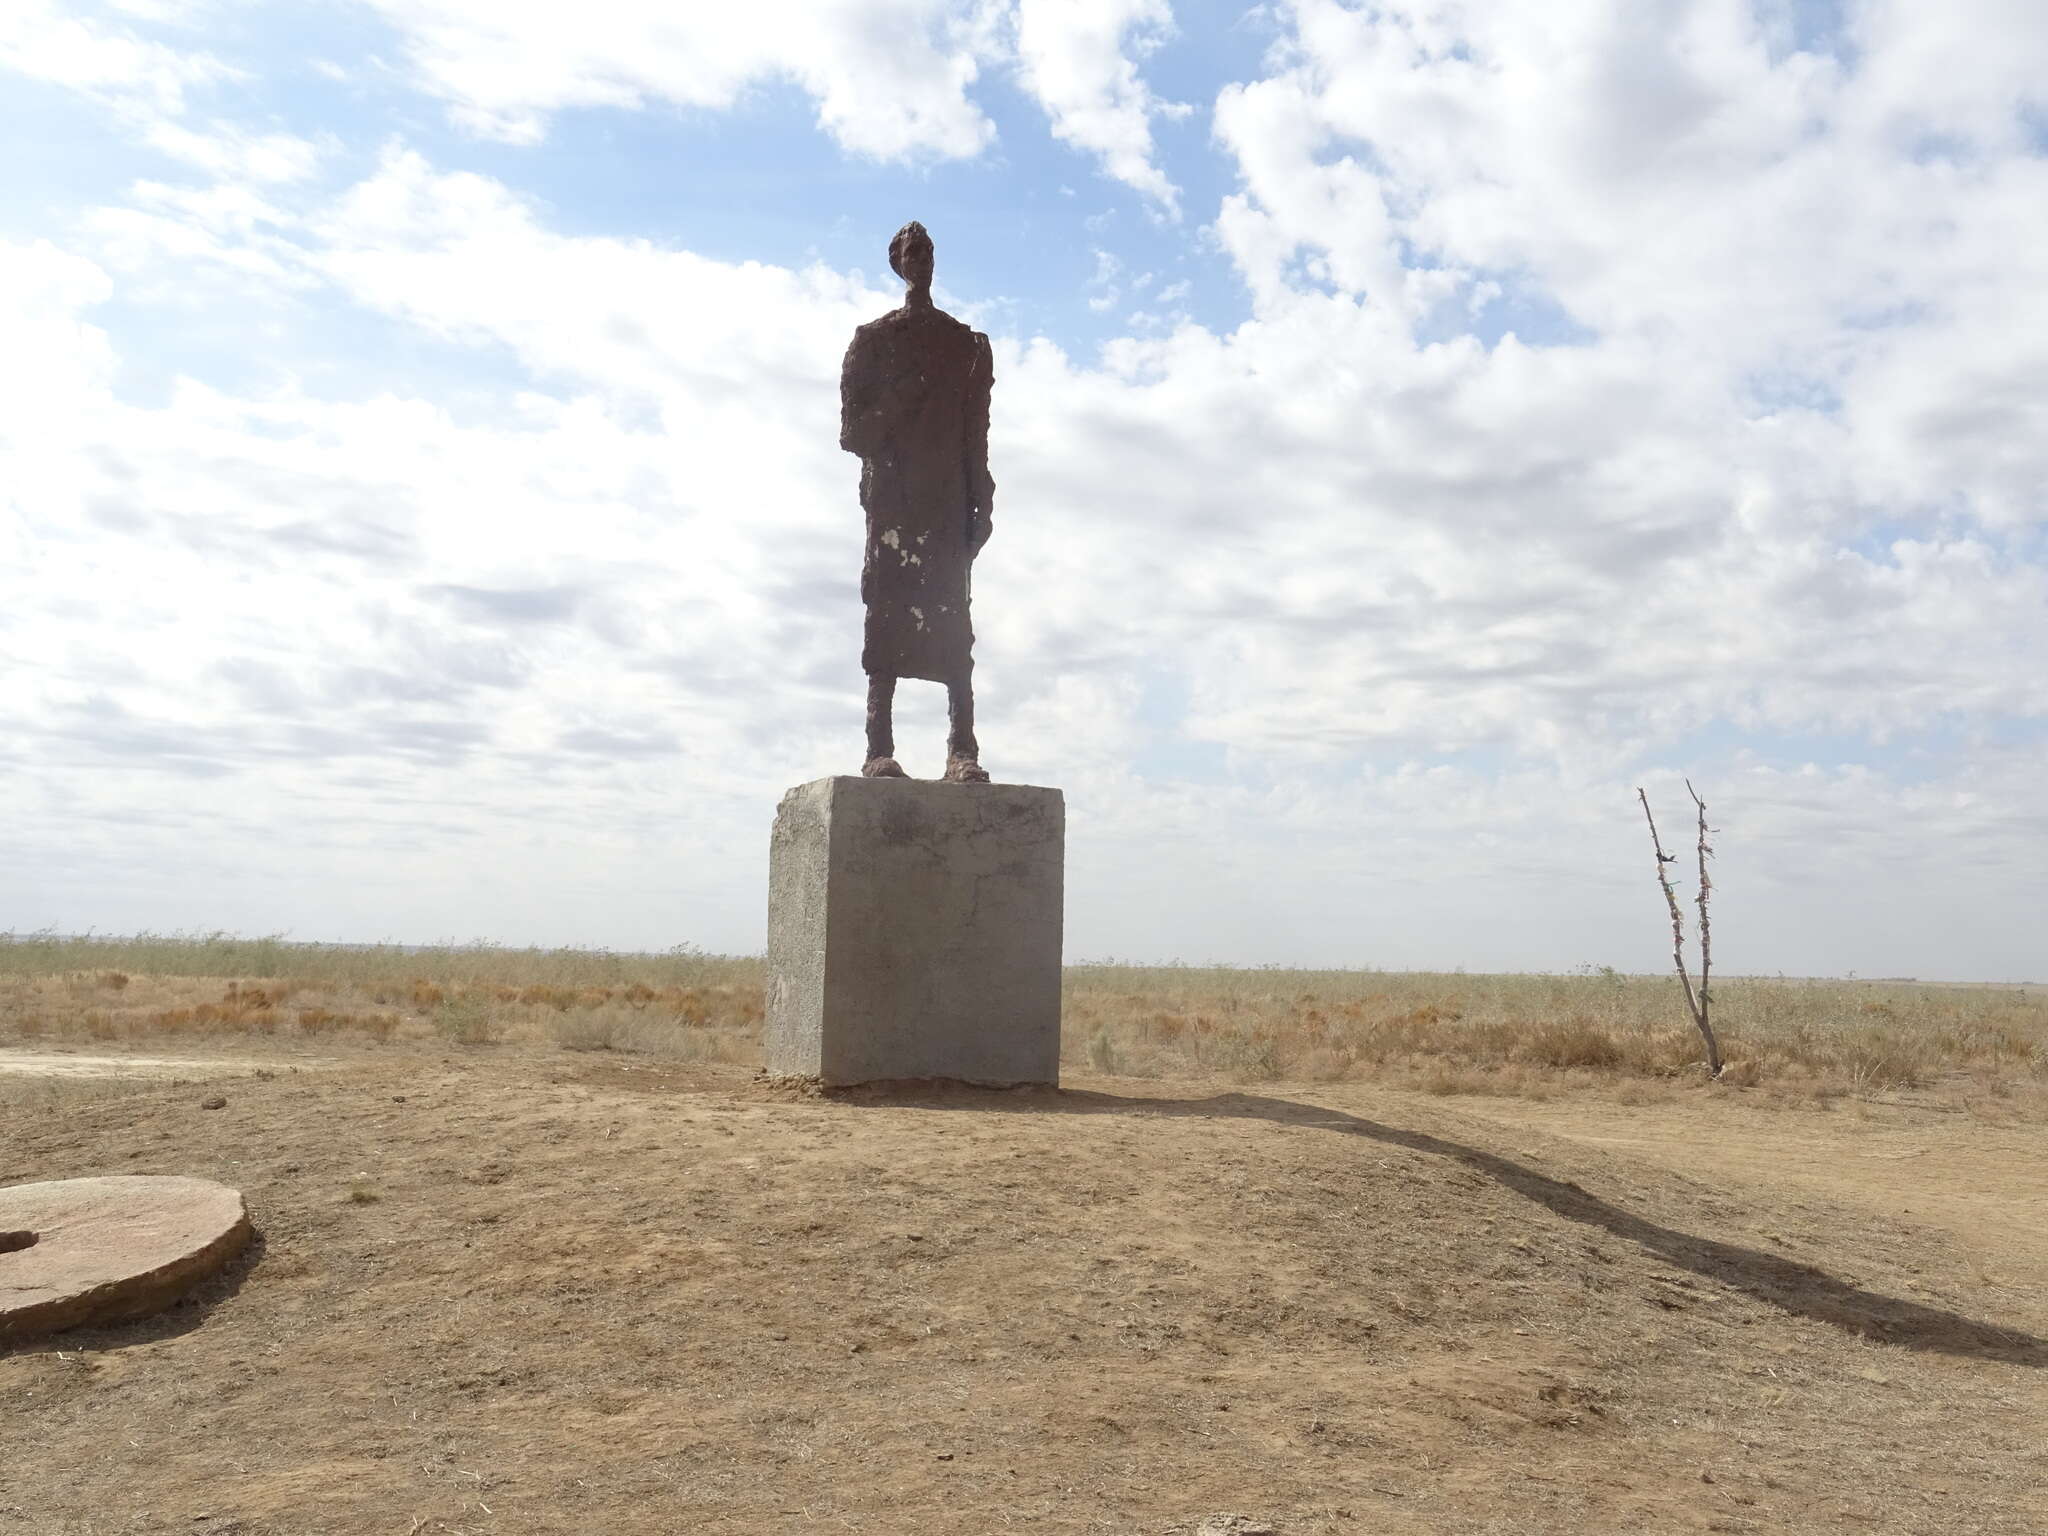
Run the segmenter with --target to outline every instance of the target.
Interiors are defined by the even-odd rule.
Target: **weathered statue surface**
[[[984,783],[973,722],[970,580],[972,561],[990,534],[994,484],[988,467],[987,446],[992,379],[992,354],[988,337],[933,306],[933,243],[921,224],[912,221],[896,234],[890,245],[890,266],[908,285],[904,305],[858,328],[843,364],[841,447],[862,459],[861,500],[866,520],[866,548],[861,583],[866,612],[863,667],[869,677],[866,776],[904,777],[894,755],[892,707],[898,677],[939,681],[948,687],[950,728],[946,780]]]

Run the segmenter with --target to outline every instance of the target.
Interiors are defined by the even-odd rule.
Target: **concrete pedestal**
[[[944,1078],[984,1084],[1055,1084],[1058,1076],[1063,910],[1064,803],[1059,789],[845,776],[818,780],[787,791],[778,810],[771,849],[765,1063],[768,1071],[842,1085],[883,1080]]]

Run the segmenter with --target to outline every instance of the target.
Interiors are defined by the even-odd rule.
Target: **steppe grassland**
[[[680,948],[661,954],[470,945],[333,947],[218,935],[115,938],[0,935],[0,1044],[103,1042],[171,1046],[367,1049],[425,1043],[474,1048],[510,1044],[744,1063],[758,1059],[763,962]],[[1698,1043],[1671,976],[1594,972],[1566,975],[1486,975],[1129,965],[1109,962],[1067,968],[1063,1050],[1068,1064],[1114,1075],[1254,1081],[1366,1079],[1441,1094],[1480,1093],[1541,1097],[1585,1091],[1632,1103],[1705,1088]],[[1927,1090],[1979,1112],[2003,1115],[2048,1107],[2048,987],[1732,978],[1714,982],[1715,1015],[1729,1071],[1713,1091],[1752,1090],[1760,1100],[1849,1100]]]

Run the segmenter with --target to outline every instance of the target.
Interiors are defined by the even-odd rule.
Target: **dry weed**
[[[317,946],[221,937],[68,940],[0,935],[0,1039],[82,1038],[105,1042],[185,1035],[389,1041],[413,1036],[466,1046],[508,1042],[740,1062],[756,1059],[763,1008],[760,961],[679,951],[642,957],[601,951]],[[1102,1074],[1327,1082],[1369,1078],[1434,1093],[1547,1094],[1590,1089],[1634,1099],[1703,1086],[1698,1041],[1669,977],[1594,973],[1522,976],[1098,965],[1069,967],[1062,1006],[1067,1060]],[[1788,1103],[1947,1090],[1965,1080],[1973,1103],[2048,1106],[2048,988],[1730,978],[1717,981],[1716,1021],[1729,1067],[1719,1087]]]
[[[487,944],[412,946],[391,944],[345,945],[293,943],[276,936],[245,939],[219,932],[161,935],[67,937],[46,933],[0,935],[0,977],[78,975],[117,971],[133,976],[234,978],[291,976],[308,985],[364,991],[386,988],[394,1002],[418,980],[445,987],[478,984],[515,988],[537,984],[551,987],[624,986],[636,982],[658,988],[761,982],[762,963],[758,957],[712,956],[685,944],[661,954],[622,954],[600,949],[516,948]]]
[[[1601,971],[1561,977],[1131,967],[1112,964],[1070,967],[1064,998],[1069,1054],[1099,1069],[1155,1078],[1212,1074],[1328,1081],[1367,1075],[1433,1092],[1546,1094],[1579,1084],[1700,1086],[1705,1082],[1699,1043],[1669,979]],[[1802,1099],[1889,1094],[1928,1087],[1957,1072],[2003,1084],[2010,1093],[2048,1088],[2048,1002],[2043,989],[1733,978],[1717,982],[1717,1024],[1729,1067],[1719,1086],[1740,1089],[1766,1084]]]
[[[138,1078],[82,1076],[49,1076],[0,1074],[0,1109],[9,1114],[32,1111],[63,1111],[80,1104],[161,1088],[162,1082]]]

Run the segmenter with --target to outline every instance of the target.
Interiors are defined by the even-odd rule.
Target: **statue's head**
[[[932,240],[922,224],[913,220],[902,227],[893,238],[888,249],[891,268],[914,290],[929,288],[934,270],[934,249]]]

